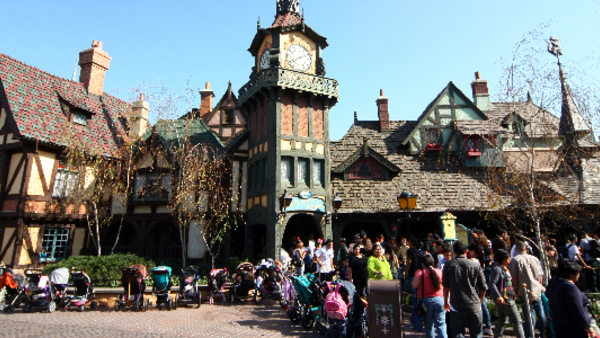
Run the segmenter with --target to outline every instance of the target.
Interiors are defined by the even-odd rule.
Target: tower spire
[[[548,42],[548,52],[555,56],[556,56],[559,69],[559,76],[561,84],[562,100],[561,116],[559,126],[559,134],[567,136],[569,135],[578,136],[573,138],[575,139],[582,137],[592,132],[585,119],[578,109],[576,105],[565,77],[560,60],[560,55],[563,55],[560,43],[561,40],[552,36]]]

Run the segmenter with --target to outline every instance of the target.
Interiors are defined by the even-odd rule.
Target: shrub
[[[116,287],[121,285],[121,276],[120,269],[135,264],[140,264],[145,265],[149,274],[156,265],[153,261],[142,258],[132,254],[115,254],[97,257],[98,256],[81,256],[71,257],[53,264],[47,265],[44,269],[44,273],[49,273],[54,270],[60,268],[66,268],[70,269],[73,267],[79,270],[84,270],[90,277],[95,286],[101,286]]]

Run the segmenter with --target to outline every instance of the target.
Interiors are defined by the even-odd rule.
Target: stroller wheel
[[[257,288],[254,293],[254,297],[253,297],[255,304],[259,305],[262,301],[263,297],[263,291]]]
[[[81,305],[80,307],[79,305],[79,310],[80,312],[84,312],[85,310],[85,305]]]
[[[297,323],[301,321],[302,320],[302,316],[299,310],[295,309],[294,310],[290,312],[290,321],[293,323]]]
[[[173,310],[176,310],[177,308],[178,299],[178,295],[176,295],[174,300],[173,303]]]
[[[26,303],[23,310],[26,313],[30,313],[32,310],[32,305],[30,303]]]
[[[302,318],[302,322],[301,324],[304,329],[308,330],[312,329],[312,328],[314,324],[314,317],[313,319],[312,315],[307,315]]]
[[[197,299],[198,308],[200,308],[201,304],[201,300],[202,296],[201,295],[200,290],[198,290]],[[187,306],[187,303],[186,304]]]
[[[91,303],[91,309],[95,310],[96,308],[97,310],[97,303],[98,302],[94,301]]]
[[[56,307],[57,307],[56,302],[52,301],[50,301],[47,306],[47,309],[49,313],[51,313],[55,311]]]
[[[121,310],[121,305],[119,300],[117,300],[115,302],[114,309],[117,313],[118,312]]]
[[[173,303],[172,299],[169,298],[166,304],[166,310],[171,311],[173,308]]]
[[[143,311],[148,311],[150,303],[150,300],[148,299],[146,299],[144,305]]]
[[[14,305],[10,305],[4,309],[6,311],[11,313],[14,312],[15,308],[15,306]]]
[[[234,288],[230,288],[229,291],[229,297],[230,303],[234,303],[236,301],[236,297],[235,294],[236,290]]]
[[[69,304],[65,304],[63,307],[63,311],[68,311],[70,308]]]

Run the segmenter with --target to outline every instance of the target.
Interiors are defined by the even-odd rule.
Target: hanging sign
[[[442,228],[443,234],[443,239],[446,241],[453,241],[458,240],[456,225],[456,217],[447,211],[446,213],[439,217]]]

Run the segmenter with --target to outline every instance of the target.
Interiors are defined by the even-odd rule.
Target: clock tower
[[[262,28],[259,21],[256,34],[249,49],[255,60],[250,79],[240,90],[238,98],[240,107],[248,119],[249,157],[247,177],[246,248],[249,257],[260,258],[260,253],[267,257],[279,259],[281,244],[290,245],[290,237],[299,237],[307,244],[310,237],[319,238],[332,238],[331,218],[332,206],[332,196],[330,188],[329,125],[328,121],[329,111],[338,101],[338,82],[327,77],[321,51],[328,46],[326,38],[318,34],[305,23],[304,15],[299,12],[299,0],[277,0],[277,10],[274,23],[269,28]]]

